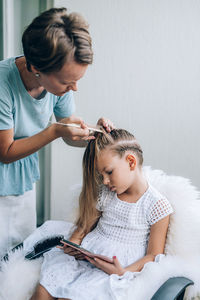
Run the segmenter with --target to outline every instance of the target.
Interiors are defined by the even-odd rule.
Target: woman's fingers
[[[89,130],[87,126],[82,119],[73,115],[68,118],[66,118],[59,120],[59,123],[70,124],[75,124],[79,127],[60,125],[62,124],[55,124],[56,126],[56,131],[57,135],[64,138],[64,137],[68,137],[69,138],[73,141],[77,141],[79,140],[86,139],[87,140],[90,134]]]
[[[95,136],[89,136],[87,137],[83,137],[82,140],[86,140],[87,141],[95,139]]]
[[[76,124],[80,126],[78,127],[73,127],[57,124],[56,130],[58,137],[66,137],[74,141],[84,140],[88,141],[96,138],[92,135],[95,134],[89,130],[87,124],[80,118],[76,116],[73,115],[68,118],[61,119],[59,122],[61,123],[70,124]],[[113,129],[115,128],[114,124],[108,119],[104,118],[100,118],[97,123],[99,125],[103,127],[108,133]]]
[[[116,127],[114,126],[113,122],[108,119],[102,117],[102,118],[99,119],[97,123],[99,125],[103,127],[104,127],[104,129],[108,132],[109,132]]]
[[[83,122],[82,118],[79,117],[74,115],[72,115],[69,117],[61,120],[66,120],[67,122],[65,123],[71,123],[80,124],[80,125],[84,124],[84,120]]]

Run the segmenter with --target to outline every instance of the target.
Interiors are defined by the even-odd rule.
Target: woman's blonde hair
[[[22,39],[24,53],[26,60],[27,68],[30,72],[32,64],[39,72],[48,73],[59,71],[67,61],[74,60],[78,63],[83,64],[91,64],[93,60],[92,41],[88,29],[88,25],[82,16],[76,13],[67,14],[67,8],[52,8],[38,15],[26,29],[23,34]]]
[[[97,159],[98,156],[101,151],[108,147],[115,153],[122,157],[126,151],[131,151],[137,156],[139,165],[142,166],[143,162],[143,152],[139,144],[133,135],[127,131],[123,129],[115,129],[108,133],[96,133],[95,135],[96,139],[90,141],[87,146],[83,158],[83,181],[82,190],[79,199],[79,216],[76,223],[77,228],[80,234],[84,236],[90,231],[94,228],[100,216],[100,212],[96,208],[97,201],[98,195],[98,190],[101,183],[101,180],[96,167]]]

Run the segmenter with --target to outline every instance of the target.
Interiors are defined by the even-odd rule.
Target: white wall
[[[22,47],[21,40],[22,34],[26,26],[31,22],[34,17],[38,15],[40,6],[39,0],[35,1],[29,0],[3,0],[4,12],[4,50],[4,58],[15,56],[22,54]]]
[[[90,31],[93,37],[94,53],[94,63],[89,69],[86,75],[79,83],[79,90],[75,95],[77,110],[77,114],[83,117],[86,122],[94,123],[101,116],[109,117],[119,127],[125,128],[134,133],[143,147],[145,159],[145,164],[163,170],[169,174],[178,175],[190,178],[193,184],[200,188],[199,174],[200,168],[200,135],[199,131],[200,125],[199,117],[200,107],[200,1],[196,0],[93,0],[55,0],[55,6],[66,6],[71,11],[77,11],[84,15],[90,24]],[[52,143],[51,219],[71,219],[70,211],[74,200],[74,193],[70,188],[81,181],[81,161],[83,150],[68,147],[60,139]]]

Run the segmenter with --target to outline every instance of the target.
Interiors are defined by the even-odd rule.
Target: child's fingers
[[[87,256],[83,257],[88,260],[91,264],[96,265],[94,259],[91,258]]]
[[[74,257],[79,260],[81,260],[85,259],[85,256],[82,254],[77,254],[79,255],[75,255]]]
[[[70,255],[74,255],[78,253],[80,253],[70,247],[65,245],[65,247],[64,245],[62,249],[65,251],[63,252]]]
[[[109,265],[111,264],[95,257],[93,258],[87,258],[88,260],[89,261],[98,268],[102,269],[103,270],[107,269],[108,265]]]
[[[108,267],[106,266],[110,263],[106,262],[105,261],[95,257],[94,259],[95,263],[96,266],[101,268],[104,267]]]
[[[75,250],[73,250],[69,247],[65,245],[66,246],[58,246],[60,245],[56,246],[56,248],[58,248],[64,251],[64,253],[72,255],[74,255],[78,252]]]
[[[57,245],[59,246],[56,246],[56,248],[63,249],[65,247],[61,246]]]
[[[75,250],[73,250],[69,249],[69,250],[66,251],[68,252],[64,252],[70,255],[75,256],[79,254],[80,253]]]
[[[121,265],[119,261],[116,256],[113,256],[113,261],[114,265],[118,268],[121,268]]]

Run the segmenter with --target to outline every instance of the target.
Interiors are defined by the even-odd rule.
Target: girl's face
[[[64,65],[60,71],[47,74],[40,72],[36,72],[40,74],[40,76],[37,80],[40,85],[41,86],[49,92],[57,96],[62,96],[67,92],[71,90],[76,91],[77,91],[77,81],[81,79],[84,75],[87,69],[88,65],[86,64],[79,64],[74,61],[72,61],[64,64]]]
[[[119,155],[108,149],[103,149],[100,153],[97,159],[97,167],[98,171],[102,177],[103,181],[103,184],[107,185],[110,189],[112,191],[114,191],[119,195],[125,192],[132,186],[134,178],[134,170],[128,158],[128,154],[126,154],[121,157]]]

